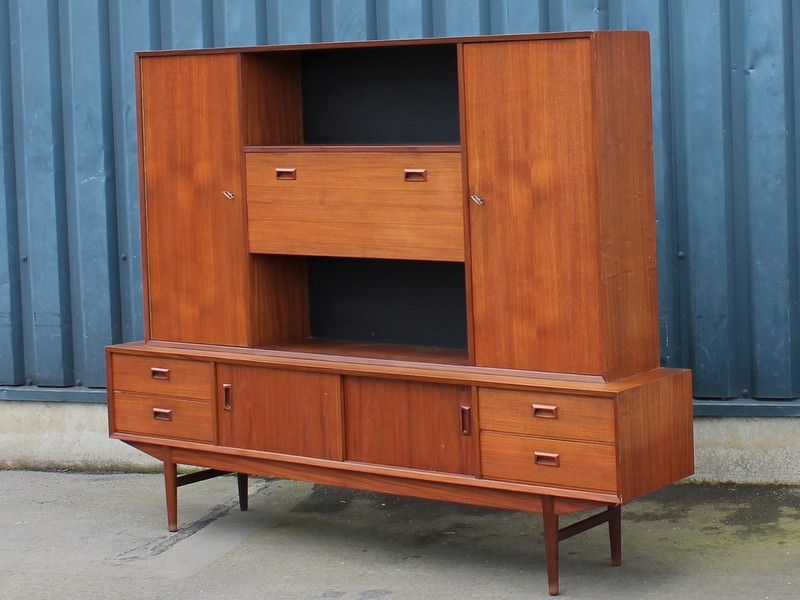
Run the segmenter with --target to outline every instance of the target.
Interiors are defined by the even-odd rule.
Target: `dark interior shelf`
[[[345,340],[371,344],[380,343],[442,348],[460,348],[466,353],[467,335],[465,268],[463,263],[429,261],[308,257],[310,330],[312,338]]]

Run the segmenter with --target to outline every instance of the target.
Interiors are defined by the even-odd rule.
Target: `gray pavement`
[[[179,489],[179,532],[167,533],[161,476],[156,474],[94,474],[0,471],[0,598],[19,599],[120,599],[226,598],[382,600],[407,599],[548,599],[540,518],[535,515],[367,493],[279,480],[251,479],[249,512],[238,511],[235,478],[223,477]],[[623,507],[623,566],[610,567],[605,526],[561,543],[561,597],[580,599],[720,598],[725,599],[800,599],[800,487],[684,484],[673,486]]]

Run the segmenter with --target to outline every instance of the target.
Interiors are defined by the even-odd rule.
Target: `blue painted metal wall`
[[[770,400],[800,398],[800,324],[798,252],[798,117],[800,99],[800,5],[794,0],[41,0],[9,0],[0,6],[0,238],[0,356],[0,398],[103,399],[89,390],[104,386],[103,346],[142,337],[133,54],[135,50],[592,29],[645,29],[651,32],[652,48],[662,350],[663,364],[693,368],[696,397],[716,399],[755,398]],[[789,414],[797,404],[768,402],[764,414]]]

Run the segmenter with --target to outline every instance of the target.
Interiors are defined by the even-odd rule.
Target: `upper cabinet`
[[[656,259],[648,37],[642,32],[601,32],[585,37],[463,44],[464,139],[469,194],[480,200],[469,204],[474,361],[483,366],[596,375],[609,381],[659,366],[657,318]]]
[[[648,36],[642,32],[598,32],[370,43],[308,45],[139,55],[149,339],[425,360],[534,371],[589,375],[606,382],[659,366]]]
[[[248,268],[244,230],[243,186],[240,164],[241,146],[239,89],[235,55],[173,56],[143,59],[140,63],[141,149],[143,184],[142,201],[146,264],[146,303],[149,315],[150,339],[247,345],[248,303],[240,300],[246,295]]]
[[[240,346],[262,345],[280,338],[302,336],[308,328],[298,305],[302,305],[305,287],[298,282],[305,265],[292,261],[250,257],[247,246],[242,150],[247,138],[288,140],[295,133],[292,124],[280,118],[281,102],[274,102],[274,114],[265,115],[262,89],[277,77],[274,69],[254,75],[249,69],[240,74],[240,56],[234,53],[151,56],[139,55],[140,152],[142,193],[141,197],[147,327],[146,338],[156,340]],[[247,83],[248,96],[242,95],[242,82]]]

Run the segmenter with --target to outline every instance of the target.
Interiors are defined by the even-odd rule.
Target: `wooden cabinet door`
[[[220,445],[232,447],[338,460],[343,459],[341,385],[339,375],[301,372],[258,367],[219,365],[217,369],[219,432]]]
[[[587,38],[465,44],[463,57],[464,111],[469,194],[484,198],[482,204],[470,202],[470,227],[474,354],[477,365],[598,375],[603,372],[600,331],[598,217],[593,132],[591,41]]]
[[[344,383],[345,406],[346,456],[347,460],[443,472],[475,474],[475,427],[470,387],[462,386],[355,377],[346,377]]]
[[[146,297],[150,339],[230,345],[247,345],[248,267],[242,178],[238,58],[235,54],[143,57],[140,62],[140,85],[143,234],[145,239]]]

